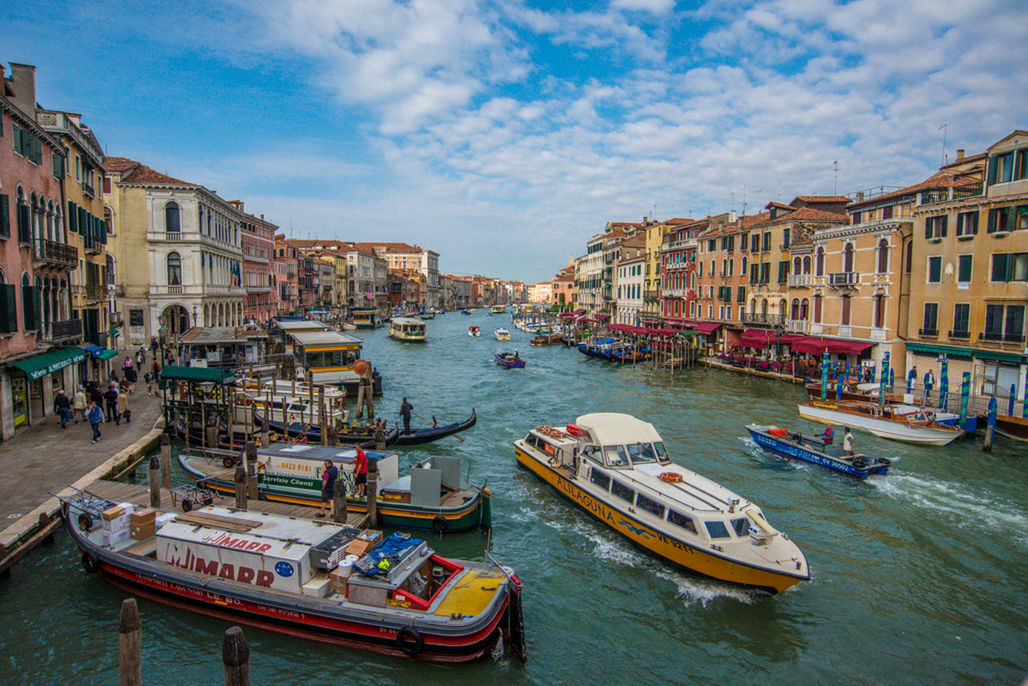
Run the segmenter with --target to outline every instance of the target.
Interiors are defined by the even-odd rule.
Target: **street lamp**
[[[776,352],[775,361],[780,363],[781,351],[781,346],[780,339],[785,330],[784,326],[782,322],[778,322],[775,326],[776,340]]]

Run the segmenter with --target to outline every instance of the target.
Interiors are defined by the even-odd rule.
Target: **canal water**
[[[382,329],[359,333],[365,340],[365,355],[383,372],[385,391],[376,408],[381,416],[397,422],[401,397],[406,394],[418,414],[444,422],[462,419],[476,407],[479,424],[461,436],[400,452],[405,464],[438,454],[462,455],[471,481],[487,483],[493,494],[492,552],[524,579],[529,660],[525,665],[501,652],[471,665],[443,666],[414,663],[247,629],[254,683],[466,684],[695,683],[1018,683],[1028,675],[1028,597],[1024,563],[1028,556],[1028,457],[1024,448],[999,438],[992,453],[982,453],[980,439],[944,448],[916,448],[857,433],[857,449],[893,459],[891,474],[862,483],[817,467],[792,463],[764,454],[746,437],[745,424],[752,421],[817,432],[796,414],[801,388],[700,367],[671,375],[646,365],[617,367],[560,347],[530,348],[527,335],[512,328],[513,343],[497,344],[490,333],[510,318],[481,312],[467,317],[451,312],[428,323],[429,341],[424,345],[396,343]],[[790,535],[807,556],[814,578],[772,598],[672,569],[639,551],[571,505],[515,463],[511,442],[539,423],[567,423],[582,413],[620,410],[652,422],[662,434],[675,460],[758,502],[773,525]],[[0,684],[116,683],[117,613],[124,594],[83,571],[66,534],[60,532],[54,545],[37,549],[0,584]],[[144,677],[148,683],[221,683],[221,635],[230,624],[142,600]],[[486,537],[475,532],[427,539],[443,555],[481,559]],[[527,368],[503,371],[491,358],[500,345],[520,349]],[[482,338],[465,335],[471,323],[481,325]]]

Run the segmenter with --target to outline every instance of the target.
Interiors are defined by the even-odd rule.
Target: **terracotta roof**
[[[158,184],[169,184],[194,186],[199,185],[169,176],[156,171],[149,167],[131,159],[120,157],[106,157],[104,163],[105,169],[111,172],[122,174],[121,183]]]
[[[140,163],[129,158],[121,157],[106,157],[104,160],[104,167],[109,172],[116,173],[120,173],[140,165]]]
[[[849,204],[846,209],[849,211],[894,200],[926,190],[972,187],[982,182],[980,179],[961,178],[951,173],[940,171],[921,182],[895,191]]]
[[[789,205],[794,205],[797,201],[809,203],[847,203],[851,200],[846,196],[818,196],[813,195],[809,196],[797,196]]]
[[[765,209],[770,209],[771,207],[775,207],[791,211],[796,209],[795,207],[782,203],[775,201],[770,201],[765,207]]]
[[[817,209],[809,207],[803,207],[780,216],[766,223],[773,224],[794,221],[828,221],[841,223],[845,223],[848,219],[846,215]]]
[[[400,242],[358,242],[354,244],[360,252],[376,252],[378,248],[387,253],[421,254],[424,250],[419,247]]]

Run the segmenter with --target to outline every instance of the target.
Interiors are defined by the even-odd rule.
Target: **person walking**
[[[928,402],[931,392],[932,388],[935,383],[935,378],[933,373],[931,369],[928,369],[924,376],[924,389],[925,387],[924,398],[925,402]]]
[[[54,411],[60,421],[62,429],[66,429],[67,420],[72,417],[71,405],[71,401],[66,395],[62,389],[58,389],[54,399]]]
[[[88,388],[90,401],[100,406],[102,406],[104,398],[103,399],[103,394],[100,390],[99,385],[96,381],[91,381]]]
[[[144,379],[146,383],[148,395],[151,396],[153,395],[153,375],[149,372],[145,372]]]
[[[119,393],[117,400],[117,404],[118,418],[124,417],[127,423],[131,423],[131,410],[129,406],[129,402],[128,393]]]
[[[154,384],[160,384],[160,378],[161,366],[155,356],[151,366],[151,371],[153,378]]]
[[[136,368],[142,369],[145,363],[146,355],[146,350],[144,347],[140,347],[136,354]]]
[[[106,407],[106,422],[114,420],[117,425],[119,422],[119,417],[117,413],[118,392],[116,384],[111,382],[108,389],[103,395]]]
[[[406,397],[403,397],[400,412],[403,419],[404,429],[405,434],[411,434],[410,424],[413,407],[408,401]]]
[[[80,385],[75,392],[73,398],[73,405],[76,425],[80,421],[79,417],[81,416],[81,421],[86,421],[86,410],[88,406],[88,402],[86,394],[82,386]]]
[[[87,417],[90,423],[93,433],[92,443],[95,444],[97,441],[102,439],[102,434],[100,430],[100,426],[105,420],[105,416],[103,410],[99,404],[91,401],[87,413]]]
[[[321,503],[319,511],[315,516],[320,518],[325,516],[325,510],[327,505],[330,516],[334,516],[334,486],[338,476],[338,470],[329,459],[325,459],[322,474]]]

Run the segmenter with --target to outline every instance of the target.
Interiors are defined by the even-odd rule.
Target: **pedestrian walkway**
[[[59,421],[52,414],[42,421],[0,445],[0,538],[0,572],[10,562],[4,559],[20,541],[40,527],[39,512],[51,519],[56,512],[56,501],[51,495],[81,480],[124,451],[131,453],[156,436],[155,425],[161,417],[159,395],[147,396],[145,384],[137,383],[129,401],[133,420],[117,425],[112,421],[101,426],[102,440],[95,444],[91,443],[92,433],[89,423],[69,421],[66,429],[62,429]]]

